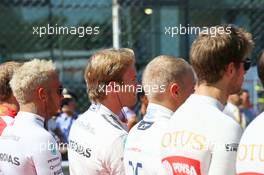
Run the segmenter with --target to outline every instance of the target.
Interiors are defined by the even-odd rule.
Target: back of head
[[[23,64],[21,63],[15,62],[11,61],[13,62],[7,62],[0,65],[0,102],[4,102],[8,100],[12,95],[12,91],[10,86],[9,83],[15,71],[16,70]]]
[[[184,59],[180,58],[176,58],[171,56],[162,55],[153,59],[146,67],[143,73],[142,83],[146,94],[150,100],[154,98],[157,98],[172,82],[176,82],[179,86],[184,86],[184,79],[185,79],[187,75],[191,75],[193,80],[193,71],[191,67]]]
[[[84,76],[87,86],[87,92],[90,99],[91,100],[95,102],[99,102],[105,98],[106,94],[105,90],[104,88],[110,83],[108,82],[114,81],[120,83],[122,83],[122,76],[123,74],[129,66],[133,65],[135,61],[134,54],[132,50],[123,48],[119,49],[115,49],[111,48],[113,49],[105,49],[100,51],[96,53],[89,59],[88,64],[86,68]]]
[[[258,60],[257,61],[257,68],[259,79],[260,79],[263,86],[264,86],[264,49],[259,56]]]
[[[10,81],[10,85],[13,91],[15,97],[16,97],[19,104],[25,104],[32,101],[34,97],[33,94],[37,87],[42,86],[46,86],[50,79],[50,76],[55,73],[55,67],[52,61],[34,59],[34,60],[26,62],[17,70],[13,76],[12,80]]]
[[[214,26],[216,27],[211,27],[209,31],[208,30],[202,31],[193,43],[190,52],[190,57],[191,63],[197,75],[198,79],[198,83],[203,82],[210,84],[218,82],[222,78],[227,65],[233,62],[238,69],[240,64],[240,63],[246,59],[249,55],[253,46],[252,35],[241,28],[237,28],[233,26]]]

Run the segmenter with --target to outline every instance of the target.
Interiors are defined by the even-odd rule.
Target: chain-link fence
[[[2,0],[0,3],[0,61],[13,60],[25,60],[35,58],[50,58],[54,60],[59,71],[61,80],[64,86],[74,92],[77,97],[78,106],[80,111],[84,111],[87,106],[88,101],[83,78],[83,71],[89,56],[98,49],[112,47],[112,20],[111,1],[81,0],[59,0]]]
[[[122,40],[121,41],[122,45],[134,48],[138,54],[139,59],[143,58],[143,62],[145,63],[155,55],[164,54],[172,54],[178,56],[184,57],[188,60],[188,54],[190,45],[196,36],[195,33],[189,31],[188,34],[181,33],[174,30],[174,35],[172,35],[172,28],[175,27],[180,28],[180,26],[189,27],[189,29],[192,27],[208,27],[221,24],[234,24],[245,28],[252,33],[256,44],[254,52],[252,56],[255,60],[257,54],[264,46],[263,38],[264,39],[264,0],[243,0],[239,1],[233,0],[225,0],[221,1],[213,0],[145,0],[146,1],[138,0],[133,1],[129,0],[120,0],[121,7],[120,11],[121,21]],[[166,31],[170,27],[170,32]]]
[[[264,47],[264,0],[241,0],[243,1],[229,0],[220,1],[214,0],[202,0],[198,1],[192,0],[163,0],[158,1],[154,0],[142,1],[136,1],[120,0],[121,7],[120,11],[121,15],[121,32],[122,30],[121,41],[122,45],[124,46],[133,48],[136,52],[139,60],[139,64],[143,66],[153,57],[162,54],[170,54],[178,57],[182,57],[188,60],[188,54],[190,46],[197,34],[190,29],[193,27],[198,27],[201,29],[221,24],[234,24],[243,28],[252,33],[255,43],[255,47],[251,56],[253,64],[254,66],[256,63],[256,59],[260,52]],[[248,76],[243,86],[250,91],[251,100],[256,110],[259,99],[255,90],[256,82],[256,73]],[[180,28],[186,28],[182,30],[182,32]]]
[[[112,0],[0,0],[0,62],[7,60],[15,60],[36,58],[51,58],[55,61],[58,68],[63,85],[76,93],[79,110],[84,111],[88,104],[83,77],[83,72],[88,57],[98,49],[112,47],[113,40],[112,19]],[[224,0],[222,1],[216,0],[118,0],[119,7],[120,35],[120,43],[121,47],[128,47],[134,49],[137,59],[137,67],[140,72],[146,63],[155,56],[162,54],[167,54],[188,59],[189,46],[195,37],[195,33],[184,34],[180,34],[180,26],[191,27],[200,27],[211,26],[226,23],[232,23],[245,28],[252,33],[256,44],[252,58],[256,61],[256,56],[264,46],[264,0]],[[58,33],[59,27],[68,27],[68,31],[63,28],[64,33]],[[83,28],[88,29],[88,34],[82,35]],[[46,29],[45,34],[42,34],[45,27]],[[179,28],[176,34],[175,27]]]

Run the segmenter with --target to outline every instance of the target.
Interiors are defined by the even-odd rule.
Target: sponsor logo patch
[[[55,164],[56,165],[51,165],[50,168],[52,170],[56,168],[56,167],[60,167],[61,165],[60,161],[59,163]]]
[[[151,127],[154,122],[149,122],[142,120],[139,124],[137,128],[139,130],[145,130]]]
[[[237,152],[238,146],[240,144],[236,143],[232,143],[230,144],[225,144],[226,151],[228,152],[233,151]]]
[[[13,165],[20,166],[21,163],[20,162],[18,157],[5,153],[0,153],[0,161],[10,163]]]
[[[57,160],[60,160],[60,158],[58,157],[54,158],[50,159],[49,158],[48,163],[51,163]]]
[[[63,173],[62,169],[59,170],[54,172],[53,174],[55,175],[59,175],[63,174]]]
[[[170,156],[172,157],[167,157],[161,160],[165,168],[168,175],[201,175],[200,164],[201,163],[197,160],[184,157],[180,156]]]
[[[90,158],[91,156],[91,151],[93,151],[89,148],[86,148],[82,145],[81,145],[78,143],[72,140],[70,140],[69,143],[69,149],[70,149],[83,156],[87,158]]]

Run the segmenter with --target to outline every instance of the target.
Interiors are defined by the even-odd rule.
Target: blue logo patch
[[[137,128],[139,130],[145,130],[151,127],[154,122],[149,122],[142,120],[139,124]]]

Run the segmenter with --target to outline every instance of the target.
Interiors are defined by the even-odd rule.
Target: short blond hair
[[[155,89],[155,87],[159,87],[164,86],[162,87],[167,88],[170,83],[175,82],[181,86],[179,87],[184,86],[184,79],[186,74],[193,74],[193,72],[192,68],[189,63],[184,60],[185,59],[179,58],[174,57],[172,56],[162,55],[153,59],[146,67],[143,73],[142,82],[142,84],[146,92],[146,87],[149,89]],[[152,91],[146,93],[149,99],[150,98],[154,98],[161,93],[158,91],[152,92],[154,91]]]
[[[130,49],[126,49],[122,48],[120,49],[116,49],[110,48],[112,49],[105,49],[98,52],[93,55],[89,60],[86,68],[85,71],[84,77],[86,82],[87,88],[87,92],[90,99],[91,100],[95,102],[98,102],[105,98],[106,93],[104,91],[100,91],[100,88],[109,84],[109,82],[114,81],[120,83],[122,83],[122,78],[123,74],[129,66],[133,65],[135,61],[134,52]]]
[[[15,62],[13,61],[9,61],[11,62],[6,62],[1,64],[0,67],[0,102],[3,102],[7,100],[11,97],[12,93],[12,90],[9,84],[10,81],[16,69],[17,69],[23,64],[21,63]]]
[[[14,94],[19,104],[25,104],[29,102],[34,98],[32,94],[36,88],[40,85],[45,85],[49,82],[50,78],[50,74],[55,73],[55,66],[51,60],[50,61],[44,60],[34,59],[34,60],[26,62],[15,72],[11,81],[10,80],[10,85]]]

